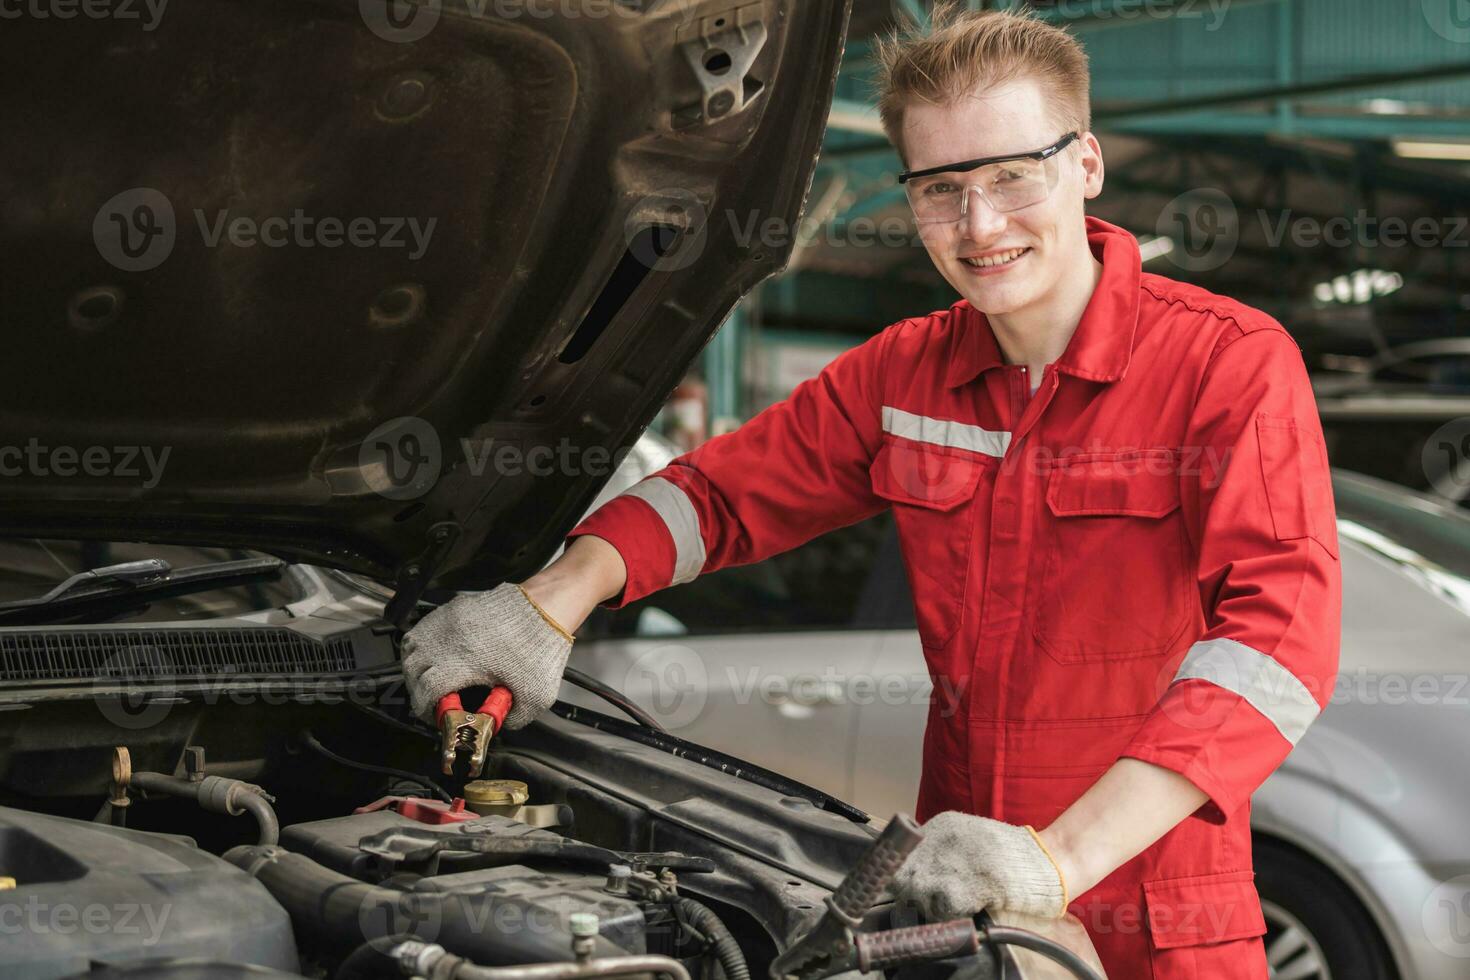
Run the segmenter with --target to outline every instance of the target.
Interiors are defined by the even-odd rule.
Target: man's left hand
[[[898,899],[916,902],[930,922],[972,916],[985,909],[1014,911],[1044,918],[1060,918],[1065,912],[1068,894],[1060,871],[1031,828],[952,811],[936,815],[923,826],[924,838],[896,875],[893,888]]]

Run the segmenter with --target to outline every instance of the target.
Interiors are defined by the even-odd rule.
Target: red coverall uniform
[[[1292,749],[1329,698],[1335,677],[1340,629],[1340,574],[1329,472],[1316,409],[1300,352],[1282,326],[1258,310],[1142,270],[1136,241],[1122,229],[1088,218],[1088,241],[1104,272],[1069,345],[1031,393],[1026,367],[1006,364],[984,316],[963,300],[944,311],[895,323],[730,435],[715,438],[599,509],[571,533],[604,537],[627,562],[627,585],[614,607],[721,567],[758,561],[889,507],[894,510],[927,664],[936,681],[924,742],[918,819],[952,809],[1045,828],[1122,756],[1180,772],[1210,797],[1202,808],[1069,907],[1084,922],[1113,980],[1266,978],[1262,914],[1253,882],[1248,797]]]

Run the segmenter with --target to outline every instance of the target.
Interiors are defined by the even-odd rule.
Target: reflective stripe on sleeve
[[[1204,680],[1242,697],[1271,722],[1294,747],[1320,712],[1320,707],[1302,681],[1275,659],[1235,640],[1218,638],[1195,643],[1185,656],[1174,679],[1174,684],[1189,679]]]
[[[1003,458],[1011,439],[1011,432],[986,430],[980,426],[912,414],[890,406],[883,406],[881,416],[883,431],[908,439],[929,444],[963,449]]]
[[[687,494],[671,481],[658,477],[652,477],[637,484],[625,493],[643,500],[651,506],[666,526],[674,542],[676,557],[671,586],[694,580],[700,573],[706,562],[706,552],[700,529],[698,516]]]

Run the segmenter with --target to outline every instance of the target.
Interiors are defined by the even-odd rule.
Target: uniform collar
[[[1072,338],[1056,365],[1057,371],[1093,381],[1110,382],[1123,378],[1130,362],[1138,314],[1141,273],[1141,261],[1137,242],[1126,230],[1089,216],[1086,220],[1088,243],[1095,257],[1102,263],[1103,273]],[[985,371],[1005,363],[995,337],[984,315],[962,299],[952,307],[956,329],[952,331],[951,359],[945,383],[952,388],[972,381]]]

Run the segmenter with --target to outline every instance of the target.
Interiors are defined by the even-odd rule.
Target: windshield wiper
[[[0,619],[45,619],[90,603],[145,596],[156,597],[182,595],[279,576],[288,563],[278,558],[261,557],[212,563],[175,570],[163,559],[148,559],[101,567],[72,575],[43,595],[0,603]]]

